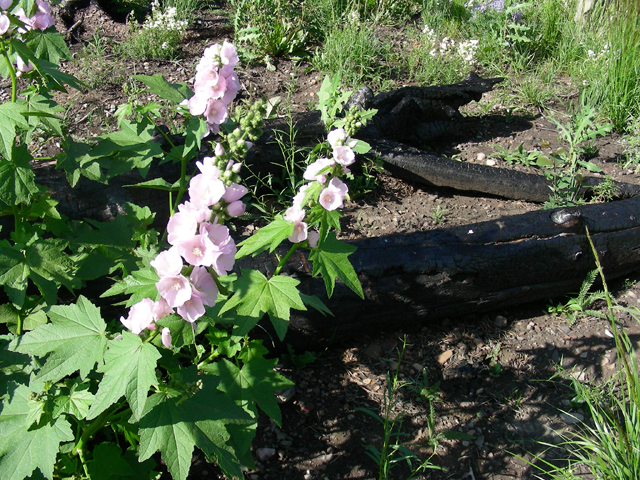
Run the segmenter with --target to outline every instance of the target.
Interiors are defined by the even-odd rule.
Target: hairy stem
[[[299,243],[296,243],[292,245],[290,249],[285,256],[281,259],[274,272],[274,276],[279,275],[282,269],[288,260],[294,252],[298,249],[300,245]]]
[[[12,83],[12,94],[11,99],[12,103],[15,103],[17,98],[17,78],[14,66],[13,65],[8,56],[7,50],[4,42],[0,42],[0,49],[2,50],[2,54],[4,58],[8,68]]]

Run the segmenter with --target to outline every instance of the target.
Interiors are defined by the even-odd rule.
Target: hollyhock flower
[[[196,162],[196,165],[202,174],[204,174],[214,178],[220,178],[222,172],[220,170],[216,165],[216,160],[214,157],[210,157],[206,156],[208,157],[203,157],[202,161]]]
[[[343,200],[348,190],[347,186],[337,178],[333,178],[329,183],[328,187],[321,191],[319,198],[319,203],[328,211],[332,211],[343,206]]]
[[[214,246],[207,236],[203,235],[193,235],[190,239],[181,243],[175,247],[188,264],[196,266],[211,266],[214,260]]]
[[[333,157],[336,162],[346,167],[354,163],[355,161],[355,154],[352,149],[347,146],[337,146],[333,148]]]
[[[204,113],[207,123],[216,125],[220,125],[227,119],[228,115],[227,104],[222,101],[210,98],[208,102],[207,107]]]
[[[209,221],[211,214],[211,210],[207,207],[201,207],[199,208],[189,201],[186,201],[178,206],[178,211],[192,217],[198,223]]]
[[[308,233],[308,246],[311,248],[317,248],[320,235],[319,236],[319,232],[315,231],[312,231]]]
[[[238,58],[236,47],[232,44],[224,40],[224,41],[219,51],[220,58],[223,65],[233,67],[237,65],[239,61],[239,56]]]
[[[16,63],[17,69],[19,72],[17,73],[26,73],[34,69],[33,63],[29,62],[26,65],[25,63],[20,56],[16,56]]]
[[[245,212],[246,208],[246,206],[241,200],[237,200],[227,205],[226,209],[229,216],[232,217],[237,217],[241,215]]]
[[[196,231],[198,223],[197,220],[186,211],[179,211],[170,218],[167,225],[167,240],[169,244],[174,245],[178,244],[191,238]],[[201,208],[203,207],[197,204],[196,203],[195,208]],[[210,205],[206,205],[207,208]]]
[[[294,223],[293,233],[288,237],[288,240],[293,243],[298,243],[303,241],[307,239],[307,224],[302,221],[305,216],[305,211],[294,205],[286,210],[284,217],[285,220]]]
[[[219,275],[226,275],[228,271],[232,270],[235,262],[235,254],[237,251],[235,244],[229,233],[229,230],[226,226],[215,223],[202,223],[200,226],[200,234],[207,236],[214,246],[214,256],[213,267]]]
[[[224,95],[227,89],[227,81],[225,77],[215,72],[216,76],[215,75],[216,82],[213,81],[213,75],[211,75],[207,69],[200,74],[200,78],[196,77],[194,85],[194,91],[197,91],[199,95],[216,100],[220,100]]]
[[[239,200],[247,194],[248,190],[245,186],[236,183],[232,183],[232,184],[226,187],[225,194],[221,197],[225,202],[230,203]]]
[[[175,308],[180,306],[192,297],[192,288],[190,282],[182,275],[178,275],[176,276],[169,276],[161,278],[156,284],[157,290],[171,308]]]
[[[215,306],[218,294],[218,289],[214,280],[205,267],[194,267],[194,268],[190,276],[193,290],[193,295],[197,295],[202,301],[204,305],[211,307]]]
[[[183,266],[183,261],[175,246],[166,251],[160,252],[154,260],[150,262],[151,266],[155,269],[159,276],[161,278],[169,276],[176,276],[180,274]]]
[[[32,27],[32,21],[30,18],[26,17],[26,15],[23,8],[20,8],[14,12],[14,14],[21,22],[25,24],[25,28],[20,27],[18,28],[18,32],[22,34],[26,33],[26,31],[31,29]]]
[[[226,84],[226,90],[221,100],[227,104],[228,104],[236,97],[237,93],[240,89],[240,83],[236,73],[229,65],[225,65],[220,71],[220,75],[224,77]]]
[[[225,150],[222,144],[218,143],[216,143],[216,145],[214,149],[214,155],[217,156],[221,156],[225,154]]]
[[[307,166],[303,176],[306,180],[317,181],[320,183],[326,183],[326,170],[324,174],[319,174],[321,171],[335,164],[334,160],[326,158],[320,158],[311,164]]]
[[[154,303],[150,298],[145,298],[131,307],[127,318],[120,317],[120,322],[132,333],[136,335],[140,334],[144,330],[153,323],[153,309]]]
[[[200,174],[193,177],[190,181],[188,189],[191,203],[197,208],[209,207],[219,202],[226,190],[224,183],[220,180],[209,175]]]
[[[219,255],[215,258],[212,266],[218,275],[225,275],[232,270],[235,264],[235,255],[237,251],[237,248],[233,242],[229,244],[224,246],[224,248]]]
[[[285,211],[284,220],[291,222],[300,222],[304,219],[305,215],[305,211],[296,205],[292,205],[294,206],[290,207]]]
[[[189,299],[177,308],[177,313],[184,319],[190,323],[194,323],[197,319],[204,315],[205,311],[204,305],[202,299],[196,295],[192,295],[190,299]]]
[[[162,318],[171,314],[175,312],[168,304],[164,298],[161,298],[155,302],[152,311],[154,322],[156,322]]]
[[[194,116],[198,116],[204,114],[208,106],[209,98],[204,92],[196,92],[187,102],[187,104],[190,114]]]
[[[306,184],[302,186],[301,186],[298,192],[293,198],[292,204],[300,209],[304,208],[305,204],[304,200],[306,193],[306,192],[311,185],[312,184]]]
[[[346,141],[347,137],[346,131],[342,127],[337,129],[333,130],[327,135],[327,140],[330,145],[335,148],[335,147],[340,145],[344,145],[345,141]]]
[[[167,348],[171,348],[172,346],[171,340],[172,342],[171,336],[170,329],[166,327],[164,327],[161,332],[161,341],[163,345]]]
[[[5,11],[9,9],[13,2],[13,0],[0,0],[0,9],[4,10]]]
[[[9,29],[11,25],[10,22],[9,18],[4,14],[0,14],[0,35],[4,35]]]

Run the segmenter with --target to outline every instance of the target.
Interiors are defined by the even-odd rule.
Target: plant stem
[[[287,261],[295,251],[299,248],[300,244],[298,243],[294,243],[296,244],[293,244],[288,252],[280,261],[274,272],[274,276],[279,275],[282,269],[286,263]]]
[[[2,50],[2,54],[4,58],[8,68],[12,83],[12,94],[11,99],[12,103],[15,103],[17,98],[17,79],[15,69],[13,65],[8,56],[5,44],[4,42],[0,42],[0,49]]]
[[[24,319],[22,315],[19,315],[16,329],[16,334],[17,336],[21,336],[24,333],[23,326]]]
[[[73,450],[74,453],[78,454],[84,466],[83,453],[85,445],[88,441],[98,430],[104,426],[108,418],[111,413],[111,409],[107,409],[98,416],[84,431]]]

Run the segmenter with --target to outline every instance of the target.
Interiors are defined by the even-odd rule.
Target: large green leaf
[[[55,382],[78,370],[82,379],[86,378],[97,362],[102,362],[107,343],[106,332],[106,325],[100,315],[100,310],[84,297],[80,296],[76,304],[67,306],[52,306],[48,312],[51,323],[42,326],[16,339],[10,344],[9,349],[16,352],[25,353],[38,357],[43,357],[49,354],[44,364],[37,374],[38,380]]]
[[[293,223],[284,220],[282,216],[277,216],[274,221],[266,226],[261,228],[254,234],[246,240],[239,244],[240,248],[235,258],[241,258],[248,255],[256,255],[268,249],[271,252],[293,233]]]
[[[149,343],[143,343],[140,337],[124,331],[121,339],[110,341],[108,349],[104,357],[104,364],[98,367],[98,371],[104,373],[93,403],[86,419],[93,419],[124,395],[129,403],[135,420],[139,420],[145,405],[149,389],[153,385],[158,384],[155,372],[157,361],[161,356],[156,347]]]
[[[155,94],[166,100],[170,101],[177,104],[192,97],[193,93],[189,88],[186,83],[170,83],[160,74],[154,74],[153,76],[139,75],[133,75],[133,78],[143,83],[148,87],[150,92]]]
[[[328,296],[331,297],[335,286],[335,279],[339,278],[352,290],[364,299],[362,288],[356,273],[348,259],[349,255],[355,252],[356,248],[348,243],[339,241],[335,238],[335,233],[331,232],[327,237],[325,241],[320,243],[317,248],[311,250],[309,258],[313,263],[313,275],[321,274],[326,287]]]
[[[35,182],[35,176],[29,163],[31,156],[24,145],[17,147],[11,146],[11,154],[4,158],[11,161],[4,161],[0,162],[0,201],[8,205],[25,204],[30,202],[33,196],[39,193],[40,189]],[[0,125],[2,125],[2,116],[0,112]]]
[[[215,388],[216,380],[204,374],[198,382],[202,387],[194,396],[185,400],[182,396],[174,396],[166,392],[156,393],[149,397],[140,424],[140,435],[139,460],[143,461],[152,456],[156,451],[160,452],[173,479],[186,480],[191,464],[193,448],[197,445],[207,456],[226,461],[220,463],[228,477],[243,477],[238,462],[229,462],[230,457],[221,452],[230,452],[230,447],[226,444],[230,437],[224,425],[252,422],[251,418],[226,395]]]
[[[40,94],[35,94],[26,98],[29,122],[33,128],[40,122],[46,126],[54,135],[62,136],[63,134],[60,118],[60,116],[65,110],[54,101]]]
[[[30,37],[27,42],[30,48],[38,58],[46,60],[54,64],[59,65],[61,60],[70,60],[71,56],[65,41],[64,36],[57,32],[50,30],[45,31],[33,30],[28,33]]]
[[[131,296],[125,305],[129,307],[137,303],[145,298],[149,298],[154,301],[159,298],[159,294],[157,290],[156,283],[160,280],[154,268],[148,267],[134,272],[115,284],[108,290],[101,295],[101,297],[106,297],[121,294],[130,294]]]
[[[15,142],[16,132],[16,127],[24,129],[28,129],[29,125],[24,115],[27,111],[26,101],[19,99],[15,102],[7,102],[0,104],[0,154],[9,160],[12,159]],[[2,180],[0,184],[4,190],[9,187],[5,184],[7,180]]]
[[[219,389],[223,391],[231,398],[242,403],[255,401],[262,410],[279,425],[281,425],[281,413],[273,391],[289,388],[293,383],[273,370],[278,360],[274,359],[266,359],[259,357],[254,357],[240,368],[233,363],[225,359],[215,363],[204,366],[204,370],[220,377],[220,384]]]
[[[149,474],[155,466],[155,462],[151,459],[141,463],[137,462],[137,457],[132,449],[127,450],[123,455],[121,448],[114,443],[105,442],[98,445],[93,449],[92,456],[92,460],[87,463],[87,470],[91,480],[120,480],[125,479],[142,480],[152,478]]]
[[[65,418],[61,417],[52,422],[46,422],[42,425],[35,427],[31,427],[31,420],[35,402],[32,397],[32,388],[21,385],[14,390],[10,401],[4,403],[0,417],[0,428],[3,433],[0,437],[0,478],[10,480],[21,480],[30,476],[37,467],[47,479],[53,480],[53,471],[60,443],[74,439],[69,423]]]
[[[232,289],[235,293],[225,304],[221,311],[221,315],[234,307],[239,315],[260,318],[266,313],[268,313],[279,337],[283,340],[290,314],[290,308],[301,310],[306,310],[297,288],[299,281],[290,277],[275,276],[268,280],[261,272],[254,270],[242,270],[242,276],[233,283]]]
[[[62,414],[67,414],[72,415],[79,420],[83,420],[86,416],[90,407],[94,400],[94,396],[89,390],[90,386],[89,382],[80,382],[76,379],[65,394],[57,395],[54,400],[54,407],[52,413],[53,418],[56,418]]]

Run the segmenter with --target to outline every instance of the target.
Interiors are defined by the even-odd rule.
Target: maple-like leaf
[[[100,315],[99,309],[83,296],[79,296],[77,304],[68,306],[53,306],[47,313],[51,323],[39,327],[14,340],[9,346],[10,350],[39,357],[43,357],[49,354],[44,364],[37,374],[36,378],[42,381],[48,381],[55,382],[78,370],[82,379],[86,378],[97,362],[101,362],[107,345],[106,330],[106,325]]]
[[[129,307],[137,303],[145,298],[149,298],[154,301],[159,298],[159,294],[157,290],[156,283],[160,280],[154,268],[148,267],[134,272],[115,284],[108,290],[101,295],[101,297],[106,297],[121,294],[130,294],[130,297],[125,306]]]
[[[225,359],[215,363],[204,366],[203,370],[220,377],[220,384],[218,388],[223,391],[231,398],[242,403],[255,401],[262,410],[279,425],[281,425],[281,413],[273,391],[289,388],[293,383],[273,370],[278,359],[266,359],[259,357],[254,357],[240,368],[233,363]]]
[[[192,397],[185,400],[180,396],[173,396],[164,392],[154,394],[149,397],[139,425],[140,440],[139,459],[143,461],[152,456],[156,451],[160,452],[169,472],[175,480],[185,480],[190,469],[194,445],[198,447],[209,457],[216,458],[228,477],[243,475],[238,462],[229,462],[231,457],[221,452],[232,453],[226,443],[230,438],[224,424],[253,422],[251,418],[226,395],[215,388],[217,380],[206,375],[199,378],[203,388]]]
[[[324,241],[319,244],[317,248],[311,250],[309,258],[313,263],[313,276],[321,274],[326,287],[328,296],[331,297],[334,289],[336,278],[340,278],[348,287],[362,298],[364,297],[361,285],[354,269],[347,257],[354,252],[357,248],[347,243],[339,241],[335,238],[335,233],[331,232]]]
[[[77,419],[82,420],[86,417],[90,407],[94,400],[94,395],[89,391],[90,383],[78,382],[77,378],[69,389],[68,394],[57,395],[54,399],[54,407],[52,413],[53,418],[56,418],[62,414],[74,415]]]
[[[221,311],[221,315],[234,307],[239,315],[260,318],[267,312],[278,334],[282,340],[286,331],[286,323],[290,316],[290,308],[301,310],[307,310],[297,289],[299,281],[290,277],[275,276],[268,280],[261,272],[254,270],[242,270],[242,276],[234,281],[232,289],[235,293],[225,304]]]
[[[284,220],[282,216],[277,216],[274,221],[266,226],[261,228],[249,238],[238,245],[241,247],[235,258],[241,258],[248,255],[254,256],[268,249],[271,253],[283,241],[289,237],[293,232],[293,223]]]
[[[4,402],[0,414],[0,428],[2,432],[0,439],[0,478],[10,480],[21,480],[30,476],[37,467],[48,480],[53,480],[53,471],[60,443],[74,439],[69,422],[65,418],[61,417],[52,422],[47,422],[42,425],[34,427],[30,423],[35,401],[32,398],[32,387],[21,385],[14,390],[10,400]]]
[[[104,363],[98,367],[98,371],[104,374],[86,419],[93,419],[124,395],[129,403],[135,420],[139,420],[145,405],[150,386],[158,383],[155,372],[157,361],[161,356],[156,347],[149,343],[143,343],[140,337],[124,331],[121,339],[110,341],[107,351],[104,356]]]

